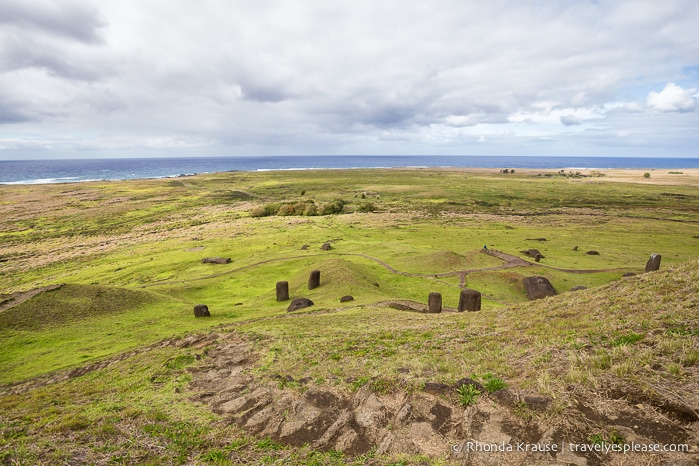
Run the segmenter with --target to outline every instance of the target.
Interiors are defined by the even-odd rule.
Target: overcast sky
[[[0,159],[107,157],[321,154],[377,154],[661,156],[699,157],[699,3],[695,0],[453,0],[297,0],[144,0],[0,0]]]

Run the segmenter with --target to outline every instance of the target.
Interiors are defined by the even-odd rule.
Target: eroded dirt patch
[[[310,380],[297,381],[296,388],[284,388],[282,381],[294,381],[291,377],[262,378],[254,376],[252,369],[257,359],[253,344],[237,333],[222,333],[210,348],[202,364],[188,369],[194,377],[190,384],[191,400],[208,404],[213,411],[253,434],[296,446],[308,444],[319,450],[339,450],[349,455],[358,455],[373,451],[377,455],[411,454],[439,458],[453,464],[564,464],[587,465],[612,464],[696,464],[699,437],[696,423],[680,423],[654,411],[650,413],[620,402],[606,406],[609,412],[581,403],[566,409],[562,415],[554,412],[552,400],[510,388],[491,394],[483,393],[477,404],[466,407],[459,405],[450,386],[441,391],[374,393],[368,384],[353,392],[342,385],[317,384]],[[686,443],[693,449],[693,453],[627,454],[570,451],[532,451],[531,445],[592,444],[595,433],[602,437],[610,432],[627,442],[643,444]],[[493,451],[492,445],[513,446],[512,451]],[[520,448],[530,444],[529,452]]]

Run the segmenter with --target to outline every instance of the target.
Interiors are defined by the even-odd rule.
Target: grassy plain
[[[605,390],[617,388],[647,403],[665,398],[669,390],[685,404],[696,407],[699,357],[697,314],[699,239],[699,174],[685,169],[682,174],[613,171],[599,177],[571,177],[557,172],[414,169],[236,172],[157,180],[0,187],[0,384],[16,384],[79,368],[167,339],[230,326],[253,341],[259,358],[252,372],[263,381],[282,374],[349,391],[369,382],[378,392],[419,391],[428,382],[452,383],[465,375],[480,379],[493,374],[512,387],[554,399],[548,417],[564,416],[581,393],[602,404]],[[234,451],[239,461],[327,464],[370,461],[331,452],[295,449],[253,438],[187,400],[184,367],[199,364],[188,350],[164,346],[84,375],[1,398],[2,447],[8,461],[151,462],[229,464]],[[445,307],[457,307],[460,287],[476,288],[484,294],[482,312],[432,315],[398,311],[376,304],[392,300],[426,302],[429,292],[442,292]],[[346,211],[339,215],[250,217],[252,209],[271,204],[330,202],[342,198]],[[316,302],[311,310],[286,319],[286,303],[276,303],[274,289],[278,280],[288,280],[291,297],[304,296]],[[545,275],[561,296],[529,303],[522,287],[523,277]],[[531,261],[528,267],[500,268],[505,261],[481,252],[483,246]],[[621,279],[623,273],[642,273],[650,253],[662,253],[662,272]],[[19,303],[23,292],[56,284],[65,285]],[[196,303],[208,304],[213,317],[194,320],[191,310]],[[322,287],[309,291],[306,286],[310,270],[320,269]],[[545,257],[538,265],[520,251],[536,247]],[[202,257],[231,257],[230,265],[202,264]],[[390,460],[404,464],[426,460],[415,456]],[[339,304],[342,295],[353,295],[355,301]],[[357,212],[368,201],[374,212]],[[319,250],[324,241],[332,243],[331,251]],[[589,290],[568,292],[580,284]]]

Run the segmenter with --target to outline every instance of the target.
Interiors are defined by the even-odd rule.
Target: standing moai
[[[658,271],[660,266],[661,259],[661,255],[659,254],[652,254],[649,259],[647,263],[645,268],[645,272],[647,272]]]
[[[316,288],[320,286],[320,271],[318,270],[313,270],[310,274],[310,276],[308,282],[308,289],[311,290]]]
[[[471,289],[463,289],[460,293],[460,297],[459,301],[458,310],[459,312],[468,311],[481,311],[481,294],[479,291]]]
[[[285,301],[290,299],[289,296],[289,285],[287,281],[280,281],[276,283],[276,300],[279,302]]]
[[[429,293],[428,304],[428,313],[442,313],[442,294],[435,292]]]

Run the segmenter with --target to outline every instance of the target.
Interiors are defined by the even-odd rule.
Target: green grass
[[[666,385],[685,395],[696,388],[695,372],[699,359],[696,322],[699,242],[695,237],[699,208],[696,186],[613,182],[600,178],[535,177],[518,173],[505,176],[438,170],[336,170],[330,177],[322,171],[212,174],[181,179],[37,186],[0,186],[0,279],[4,285],[0,302],[10,302],[9,294],[58,283],[65,285],[0,312],[0,384],[12,383],[73,369],[165,339],[230,325],[252,342],[258,359],[249,371],[260,380],[282,374],[351,392],[367,384],[376,394],[421,390],[426,382],[454,383],[458,379],[480,373],[485,396],[506,388],[532,391],[556,400],[554,411],[571,404],[570,384],[594,398],[600,387],[630,386],[651,397],[661,397]],[[338,453],[288,448],[267,439],[254,439],[186,400],[187,367],[200,363],[193,353],[169,347],[140,354],[78,378],[0,399],[3,461],[68,463],[78,451],[85,463],[107,457],[112,463],[237,464],[244,461],[299,464],[340,464],[355,461]],[[426,301],[430,292],[441,292],[444,306],[457,307],[461,277],[437,275],[465,270],[464,285],[484,293],[481,312],[430,315],[393,310],[375,303],[392,300]],[[347,214],[312,217],[295,216],[250,218],[254,207],[312,200],[318,205],[344,198]],[[522,258],[521,250],[536,248],[546,257],[536,266],[496,269],[503,261],[480,252],[483,245]],[[527,303],[521,280],[530,274],[547,276],[561,296]],[[288,280],[291,296],[312,298],[316,306],[292,315],[275,298],[275,282]],[[661,272],[620,279],[625,271],[641,274],[650,253],[663,254]],[[198,303],[208,304],[212,318],[195,320],[192,309]],[[309,272],[321,269],[321,288],[307,290]],[[230,265],[202,264],[202,257],[231,257]],[[367,201],[376,206],[376,212],[355,212]],[[284,390],[304,390],[296,383],[277,387]],[[339,304],[342,295],[354,295],[354,302]],[[319,250],[326,240],[333,244],[330,251]],[[578,284],[590,289],[568,294]]]
[[[291,295],[313,298],[317,309],[338,309],[340,295],[353,295],[355,307],[393,298],[425,302],[430,291],[441,292],[445,306],[457,307],[460,278],[435,275],[467,269],[464,285],[482,291],[484,311],[526,301],[521,280],[531,274],[547,276],[560,294],[577,285],[597,287],[618,279],[624,271],[641,272],[650,252],[662,252],[664,267],[699,254],[699,241],[693,238],[694,224],[675,220],[693,219],[699,207],[699,198],[685,185],[662,186],[515,175],[501,176],[425,170],[335,170],[331,181],[321,172],[229,173],[165,180],[1,188],[6,205],[21,201],[26,210],[12,210],[0,229],[0,239],[6,259],[0,274],[8,293],[54,283],[70,283],[64,289],[45,293],[0,316],[1,339],[9,367],[2,380],[11,381],[84,362],[170,335],[207,326],[284,314],[285,305],[274,300],[274,283],[289,280]],[[370,200],[379,212],[313,217],[248,218],[252,207],[272,202],[329,201],[343,197],[349,211]],[[535,246],[546,256],[538,267],[480,271],[503,264],[499,259],[479,253],[483,245],[521,257],[521,251]],[[199,302],[209,305],[213,318],[202,322],[191,320],[191,308]],[[311,292],[306,289],[307,274],[314,269],[322,270],[322,287]],[[202,257],[232,257],[231,265],[201,264]],[[608,272],[576,274],[565,270],[614,269]],[[331,241],[333,250],[320,252],[321,243]],[[80,339],[72,338],[79,326],[87,330]],[[599,257],[584,254],[591,248],[600,252]],[[399,272],[393,274],[381,261]]]

